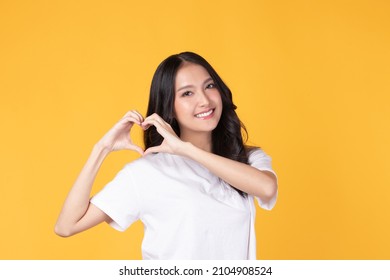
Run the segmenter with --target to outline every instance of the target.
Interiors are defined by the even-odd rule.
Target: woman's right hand
[[[144,152],[142,148],[132,142],[130,135],[130,131],[134,124],[141,125],[144,120],[143,116],[138,112],[134,110],[131,110],[124,115],[122,119],[117,122],[103,137],[97,144],[110,152],[112,151],[125,150],[132,150],[137,152],[143,155]]]

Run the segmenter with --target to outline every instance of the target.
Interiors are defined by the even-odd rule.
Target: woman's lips
[[[195,117],[204,119],[211,116],[214,112],[215,109],[211,109],[209,110],[195,115]]]

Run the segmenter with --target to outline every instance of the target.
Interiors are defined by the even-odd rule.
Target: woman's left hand
[[[173,154],[179,155],[183,149],[185,144],[176,134],[172,128],[171,125],[164,121],[158,114],[154,113],[148,117],[143,121],[141,125],[144,130],[148,129],[152,125],[156,127],[157,132],[164,138],[163,142],[158,146],[148,148],[144,153],[144,156],[151,153],[163,152]]]

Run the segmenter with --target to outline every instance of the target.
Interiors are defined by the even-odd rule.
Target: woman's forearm
[[[143,152],[142,148],[134,144],[130,137],[130,131],[134,123],[141,125],[143,118],[137,111],[132,110],[126,113],[103,137],[94,147],[87,161],[70,191],[66,199],[56,224],[55,231],[59,236],[69,236],[79,232],[83,231],[96,225],[103,221],[109,222],[110,218],[102,211],[90,203],[90,195],[92,186],[98,172],[104,160],[111,151],[128,150],[138,151],[142,156]]]
[[[185,150],[184,155],[198,162],[204,166],[217,176],[229,184],[242,191],[261,198],[262,200],[266,201],[272,198],[275,194],[277,190],[277,186],[276,177],[271,172],[261,171],[249,165],[216,155],[198,148],[190,143],[186,143],[187,146]]]
[[[70,235],[73,227],[85,214],[88,208],[92,186],[99,169],[109,152],[108,150],[98,143],[94,147],[87,161],[75,182],[73,186],[69,192],[59,216],[55,227],[55,231],[58,235],[65,236]]]

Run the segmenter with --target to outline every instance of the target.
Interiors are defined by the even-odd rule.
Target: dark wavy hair
[[[183,52],[183,53],[172,55],[165,59],[157,68],[152,80],[148,107],[146,117],[156,113],[171,125],[176,134],[180,137],[180,129],[178,124],[174,117],[175,83],[176,74],[183,62],[190,62],[201,66],[205,68],[213,80],[216,87],[220,92],[223,106],[220,120],[217,126],[212,133],[212,153],[243,163],[248,164],[248,150],[244,143],[247,139],[247,131],[244,125],[240,120],[235,110],[237,108],[232,99],[232,94],[230,90],[213,68],[204,58],[199,55],[192,52]],[[160,145],[164,138],[157,132],[156,128],[152,126],[144,132],[144,139],[145,149],[151,147]],[[235,189],[244,197],[247,193],[231,186]]]

